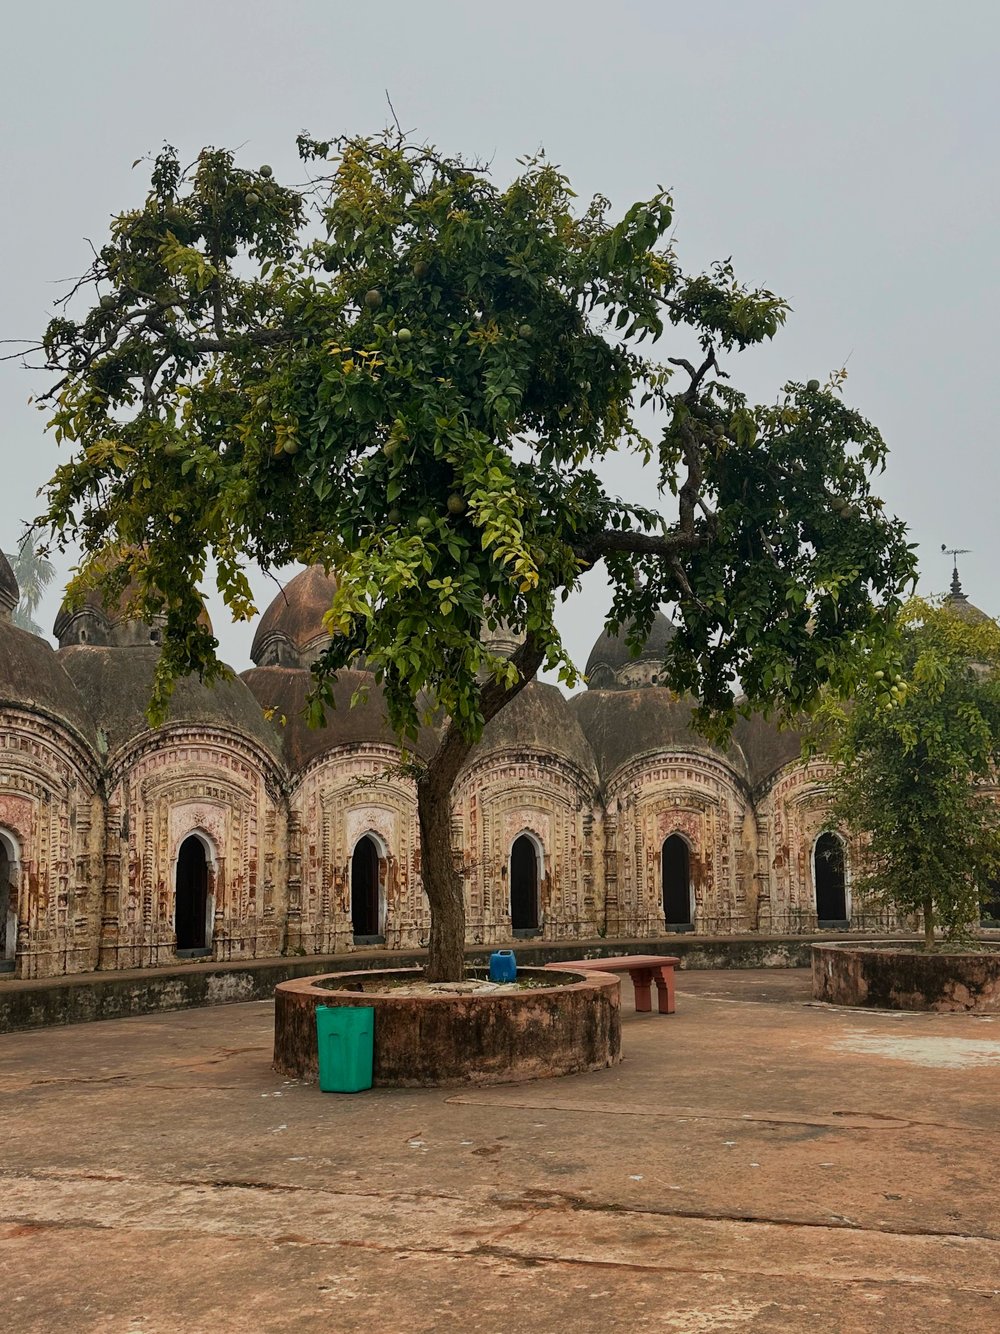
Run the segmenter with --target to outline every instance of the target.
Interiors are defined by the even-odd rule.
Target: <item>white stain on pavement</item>
[[[857,1031],[834,1043],[835,1049],[862,1055],[877,1056],[930,1068],[950,1068],[954,1069],[988,1065],[1000,1065],[1000,1041],[949,1037],[878,1037]]]

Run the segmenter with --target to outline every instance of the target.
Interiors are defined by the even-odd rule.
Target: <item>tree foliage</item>
[[[833,782],[833,821],[847,825],[864,843],[864,862],[854,880],[854,891],[908,914],[922,915],[928,945],[933,943],[935,925],[960,938],[976,920],[983,892],[1000,867],[1000,807],[996,799],[997,764],[1000,760],[1000,628],[991,620],[974,621],[956,613],[948,602],[938,607],[916,598],[901,613],[898,630],[898,670],[888,675],[880,669],[848,705],[832,708],[833,754],[841,766]]]
[[[554,607],[602,559],[615,589],[607,621],[640,644],[663,603],[679,623],[662,678],[700,697],[703,724],[724,731],[733,721],[741,684],[748,707],[810,708],[824,687],[846,690],[882,639],[914,566],[901,523],[885,515],[870,486],[886,457],[879,431],[843,402],[841,377],[788,384],[773,404],[753,405],[730,381],[722,359],[775,336],[788,312],[779,296],[741,284],[728,260],[694,275],[684,272],[672,241],[673,202],[662,189],[615,216],[604,197],[579,206],[564,174],[542,156],[525,160],[513,182],[499,187],[484,170],[390,135],[297,143],[311,180],[304,186],[279,186],[269,166],[248,172],[227,152],[207,148],[187,170],[169,147],[155,160],[146,201],[115,219],[109,239],[43,339],[45,362],[59,377],[44,401],[57,436],[76,448],[52,479],[45,518],[62,541],[79,540],[93,578],[113,597],[134,581],[144,615],[165,612],[167,627],[153,713],[160,714],[177,673],[218,674],[214,640],[197,618],[210,557],[224,601],[238,618],[254,612],[243,563],[323,562],[340,582],[328,623],[337,636],[316,669],[315,721],[320,721],[333,672],[362,658],[382,684],[393,725],[412,737],[427,702],[450,718],[438,752],[418,780],[424,881],[436,922],[449,917],[451,971],[460,968],[461,886],[437,846],[448,843],[447,800],[456,775],[484,726],[545,663],[571,685],[577,678],[554,623]],[[645,506],[611,495],[595,465],[618,449],[637,452],[651,472]],[[510,660],[490,652],[483,642],[501,620],[523,643]],[[684,354],[657,359],[648,350],[662,340]],[[83,316],[72,314],[88,288],[99,298]]]
[[[42,549],[33,532],[28,532],[22,540],[16,551],[6,556],[18,585],[20,597],[13,614],[14,624],[35,635],[43,635],[43,630],[34,617],[45,591],[55,576],[55,568]]]
[[[107,582],[137,580],[149,607],[168,613],[163,684],[177,671],[215,672],[211,640],[197,618],[208,556],[215,557],[221,594],[237,617],[253,611],[242,562],[322,561],[336,569],[341,589],[330,623],[340,634],[324,665],[333,671],[359,653],[383,677],[394,722],[412,732],[419,692],[430,691],[469,737],[482,729],[481,673],[509,681],[512,669],[482,648],[483,619],[532,635],[568,681],[574,678],[552,619],[553,604],[602,556],[616,590],[610,616],[641,639],[661,603],[678,609],[670,678],[728,721],[739,679],[751,700],[805,706],[823,684],[845,685],[913,569],[899,523],[884,516],[868,484],[886,454],[879,432],[842,402],[839,383],[788,386],[775,404],[754,407],[728,382],[718,358],[773,336],[787,315],[779,297],[740,285],[729,262],[687,277],[669,240],[673,203],[662,190],[612,221],[604,198],[578,210],[564,174],[539,157],[503,190],[482,171],[388,137],[321,143],[302,137],[300,154],[319,171],[309,188],[280,187],[269,171],[243,171],[229,153],[206,149],[188,172],[169,148],[157,158],[145,204],[118,217],[87,278],[101,296],[83,319],[54,319],[43,341],[49,364],[60,371],[52,427],[78,447],[52,483],[46,520],[79,541]],[[652,487],[646,509],[609,495],[592,464],[615,449],[637,450],[652,465],[660,496],[677,497],[673,516]],[[655,361],[644,349],[677,325],[695,356]],[[636,407],[659,410],[651,434]]]

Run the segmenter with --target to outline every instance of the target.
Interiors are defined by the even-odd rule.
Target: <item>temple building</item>
[[[374,678],[364,671],[341,671],[334,690],[338,706],[322,729],[307,728],[303,716],[312,664],[329,639],[322,622],[335,585],[318,567],[297,574],[263,614],[253,642],[251,670],[211,689],[192,678],[178,682],[166,724],[151,730],[145,716],[162,628],[108,612],[96,598],[56,619],[57,650],[11,623],[19,592],[8,563],[0,556],[0,969],[24,978],[171,964],[186,957],[228,960],[419,947],[428,940],[429,914],[421,883],[415,787],[398,769],[401,754]],[[656,681],[672,625],[659,615],[640,655],[632,657],[623,639],[600,634],[585,669],[590,687],[569,700],[554,686],[533,682],[488,726],[455,785],[452,838],[465,875],[469,944],[606,937],[659,938],[680,932],[765,934],[894,927],[895,921],[861,914],[851,900],[852,849],[825,825],[830,764],[821,757],[803,762],[799,737],[757,716],[740,722],[728,747],[713,746],[691,728],[692,705]],[[429,726],[414,745],[418,756],[431,754],[438,736]]]

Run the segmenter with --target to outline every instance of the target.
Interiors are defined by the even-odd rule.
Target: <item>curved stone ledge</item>
[[[588,1071],[612,1066],[620,1061],[620,984],[617,976],[521,969],[519,974],[540,977],[554,985],[511,993],[414,997],[359,990],[377,979],[393,980],[420,977],[420,970],[388,970],[330,974],[281,982],[275,990],[274,1068],[288,1077],[317,1080],[316,1005],[371,1005],[375,1010],[373,1083],[386,1086],[442,1086],[502,1083]]]
[[[892,944],[864,948],[837,944],[813,944],[812,949],[813,998],[842,1006],[943,1012],[1000,1013],[1000,950],[962,953],[929,953]]]

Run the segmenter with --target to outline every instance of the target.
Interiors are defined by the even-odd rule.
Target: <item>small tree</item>
[[[228,152],[206,149],[188,171],[169,148],[156,159],[146,202],[118,217],[84,280],[100,299],[83,317],[54,319],[43,338],[46,364],[61,375],[49,396],[55,433],[78,447],[51,483],[46,521],[87,553],[91,573],[113,597],[134,578],[143,613],[166,612],[167,628],[152,713],[159,717],[177,673],[219,674],[214,639],[198,619],[206,560],[214,556],[222,596],[238,618],[255,611],[241,564],[249,556],[267,568],[298,560],[333,567],[340,585],[328,621],[336,636],[317,669],[312,721],[320,723],[335,671],[362,657],[382,685],[390,718],[402,737],[413,736],[428,702],[448,717],[438,750],[416,776],[424,887],[431,905],[430,977],[461,977],[466,913],[450,840],[452,785],[483,728],[545,664],[576,682],[553,620],[554,606],[602,558],[615,590],[607,622],[641,643],[660,604],[672,606],[679,624],[663,679],[701,697],[703,721],[731,725],[738,677],[753,705],[808,707],[822,687],[850,688],[858,665],[880,639],[913,569],[901,524],[884,515],[868,484],[886,454],[879,432],[840,400],[840,381],[789,385],[774,404],[755,407],[729,383],[719,358],[774,336],[787,308],[772,292],[742,287],[728,262],[688,277],[668,240],[673,204],[662,190],[612,221],[605,198],[578,210],[566,178],[543,158],[529,159],[511,185],[498,189],[483,170],[389,135],[374,139],[298,140],[301,157],[317,178],[303,189],[277,185],[270,167],[244,171]],[[592,465],[617,449],[636,451],[650,467],[650,504],[636,507],[610,495]],[[695,352],[658,363],[643,352],[673,325]],[[502,620],[523,642],[509,660],[487,651],[483,637]],[[655,434],[644,431],[639,409],[660,414]]]
[[[960,938],[977,918],[980,896],[1000,864],[1000,809],[995,790],[997,764],[1000,760],[1000,629],[991,619],[971,620],[947,603],[938,607],[914,598],[900,614],[898,640],[898,669],[889,675],[880,669],[847,707],[834,706],[832,755],[840,764],[832,785],[832,820],[849,828],[863,842],[863,863],[853,882],[858,893],[922,919],[926,949],[933,948],[936,926]]]
[[[33,634],[42,635],[43,631],[35,619],[35,614],[46,589],[55,575],[55,568],[35,539],[33,532],[29,531],[22,540],[16,552],[6,555],[18,585],[20,595],[18,604],[13,613],[14,624]]]

